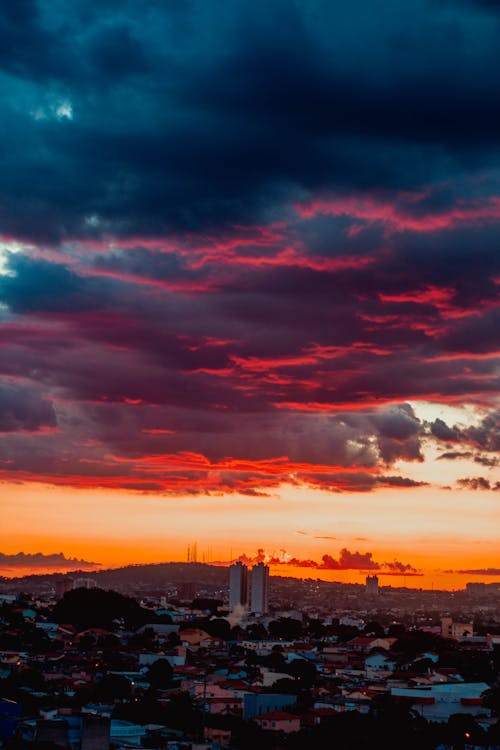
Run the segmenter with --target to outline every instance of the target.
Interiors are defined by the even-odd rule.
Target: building
[[[297,699],[297,695],[277,693],[246,693],[243,698],[243,716],[244,720],[251,720],[258,716],[275,711],[281,711],[295,704]]]
[[[466,590],[467,594],[474,598],[483,597],[500,594],[500,582],[487,583],[481,582],[470,582],[466,584]]]
[[[268,612],[269,573],[269,567],[261,562],[252,567],[251,603],[251,611],[256,614],[264,614]]]
[[[190,581],[188,582],[184,582],[180,584],[177,589],[177,595],[179,600],[192,602],[195,598],[197,593],[197,587],[196,582]]]
[[[365,591],[367,595],[378,595],[379,591],[379,581],[377,576],[375,575],[372,576],[368,575],[365,580]]]
[[[61,597],[73,588],[73,583],[74,583],[73,579],[69,577],[59,579],[55,581],[55,595],[57,599],[63,598]]]
[[[130,745],[141,746],[141,741],[146,734],[146,730],[144,726],[132,723],[124,720],[112,719],[110,727],[110,738],[111,742],[117,745]]]
[[[289,713],[281,711],[274,711],[255,717],[255,721],[263,730],[267,731],[282,732],[287,734],[300,731],[300,720],[299,716]]]
[[[449,683],[401,688],[391,687],[391,695],[396,698],[411,703],[412,708],[428,720],[446,723],[451,715],[460,713],[475,716],[481,714],[489,716],[491,711],[483,705],[482,695],[488,688],[487,683]]]
[[[248,567],[239,561],[229,567],[229,606],[233,609],[237,606],[247,606],[248,602]]]
[[[84,588],[88,589],[97,587],[97,583],[95,579],[87,577],[81,577],[73,580],[72,587],[73,589]]]
[[[473,623],[466,623],[456,622],[450,617],[443,617],[441,620],[441,637],[453,639],[457,640],[462,638],[473,636]]]

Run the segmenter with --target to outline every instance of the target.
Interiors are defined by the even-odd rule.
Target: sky
[[[341,3],[324,0],[224,0],[215,4],[197,0],[19,1],[0,4],[0,344],[0,489],[2,500],[0,573],[186,559],[188,544],[207,562],[266,559],[276,573],[359,582],[376,571],[384,585],[463,588],[467,580],[500,581],[499,537],[500,175],[500,8],[491,0],[419,0]]]

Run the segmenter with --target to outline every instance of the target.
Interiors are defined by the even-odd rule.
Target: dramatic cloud
[[[473,453],[470,451],[447,451],[437,457],[437,460],[450,460],[467,459],[473,457]]]
[[[92,0],[64,2],[25,0],[0,8],[1,130],[4,155],[0,177],[0,477],[9,479],[167,494],[237,493],[266,498],[284,483],[335,492],[416,491],[426,484],[424,466],[415,480],[405,464],[424,464],[429,446],[437,446],[440,459],[460,458],[493,471],[500,446],[499,414],[495,400],[499,388],[500,188],[497,15],[491,3],[409,1],[402,15],[395,1],[379,7],[376,26],[364,0],[341,6],[325,2],[223,3],[209,10],[202,0],[161,4],[155,0],[112,2],[105,12]],[[462,423],[442,416],[440,405],[469,409]]]
[[[65,570],[73,570],[97,568],[101,563],[90,562],[82,559],[72,558],[68,558],[62,553],[45,554],[41,553],[28,553],[20,552],[16,554],[8,554],[0,552],[0,569],[29,568],[35,569],[40,568],[44,569],[49,568]]]
[[[323,555],[320,562],[310,559],[300,559],[292,556],[284,549],[271,553],[266,552],[263,548],[259,548],[256,555],[252,558],[245,554],[239,555],[238,560],[246,565],[255,565],[259,563],[264,563],[268,565],[280,565],[321,570],[331,570],[344,571],[348,570],[375,571],[384,575],[421,575],[418,570],[408,563],[402,563],[398,561],[380,563],[375,561],[371,552],[361,553],[356,551],[352,552],[346,548],[342,548],[337,559],[328,554]],[[315,537],[322,539],[331,537]]]
[[[500,490],[500,481],[492,483],[487,478],[479,477],[464,478],[457,480],[457,484],[463,489],[480,490]]]
[[[500,451],[500,411],[496,410],[484,416],[478,425],[466,426],[454,425],[450,428],[442,419],[437,419],[432,423],[430,427],[432,435],[440,440],[452,443],[460,443],[487,451],[496,452]],[[487,457],[476,456],[480,464],[482,459],[488,461]],[[449,453],[441,457],[450,458]],[[451,455],[452,459],[459,456]],[[467,457],[462,453],[462,457]]]
[[[55,428],[57,423],[55,412],[53,405],[42,397],[40,390],[32,387],[21,386],[14,383],[0,382],[0,433],[14,432],[24,430],[31,432]]]

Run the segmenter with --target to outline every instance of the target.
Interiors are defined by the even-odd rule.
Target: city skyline
[[[2,506],[0,575],[97,563],[101,567],[185,559],[188,545],[193,559],[229,563],[240,558],[294,576],[361,582],[367,573],[414,587],[462,588],[467,581],[499,581],[500,411],[499,405],[500,323],[500,174],[497,77],[500,15],[494,2],[386,0],[374,11],[366,0],[344,5],[317,0],[209,4],[128,0],[103,9],[92,0],[77,0],[70,8],[55,0],[27,0],[0,8],[2,61],[0,105],[4,154],[0,179],[0,487]]]

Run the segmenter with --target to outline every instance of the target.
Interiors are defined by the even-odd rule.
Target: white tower
[[[247,606],[248,602],[248,570],[247,566],[240,562],[238,562],[230,566],[229,571],[229,604],[232,610],[238,605]]]
[[[268,612],[269,569],[270,568],[261,562],[256,565],[252,568],[251,605],[251,611],[256,614],[264,614]]]

